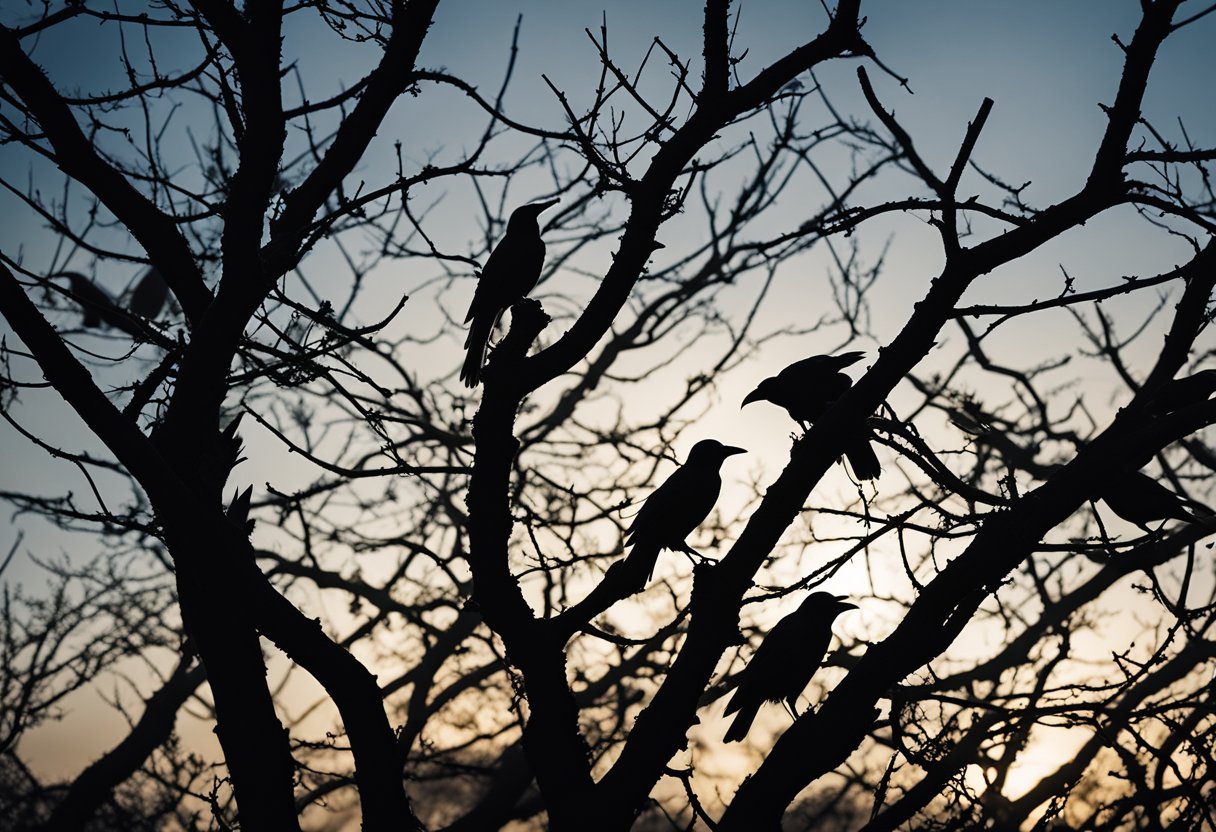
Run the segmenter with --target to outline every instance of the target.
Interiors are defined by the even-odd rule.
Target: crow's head
[[[811,613],[827,616],[833,618],[845,611],[858,608],[857,605],[851,603],[846,600],[846,596],[833,594],[826,592],[815,592],[808,596],[803,602],[799,609]]]
[[[558,203],[558,199],[526,204],[515,209],[512,213],[507,228],[535,225],[539,214]]]
[[[723,460],[732,455],[746,453],[746,449],[727,445],[712,439],[706,439],[700,441],[693,446],[688,455],[688,463],[711,464],[715,466],[720,465]]]

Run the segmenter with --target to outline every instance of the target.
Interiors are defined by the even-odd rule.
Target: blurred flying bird
[[[1194,523],[1198,518],[1182,505],[1193,502],[1177,494],[1138,470],[1114,479],[1097,494],[1116,515],[1149,532],[1148,523],[1159,520],[1176,519]]]
[[[755,401],[768,401],[784,408],[790,416],[805,429],[825,412],[827,408],[852,386],[852,379],[842,372],[843,368],[855,363],[865,355],[861,352],[853,351],[834,356],[817,355],[791,364],[775,376],[764,379],[743,401],[741,407]],[[860,479],[876,479],[881,472],[880,463],[868,440],[869,430],[865,429],[846,438],[844,452],[856,476]]]
[[[163,277],[154,264],[147,269],[131,291],[127,303],[129,310],[135,314],[150,320],[155,320],[162,310],[168,297],[168,287]]]
[[[640,574],[644,564],[647,575],[641,586],[651,578],[660,550],[665,549],[682,552],[696,558],[702,557],[686,543],[686,539],[710,513],[719,495],[721,487],[720,467],[727,457],[747,452],[741,448],[725,445],[713,439],[704,439],[695,444],[690,451],[686,462],[650,494],[634,518],[628,533],[626,545],[634,548],[626,560],[626,566]]]
[[[947,411],[950,422],[963,432],[973,436],[984,436],[992,433],[994,429],[990,416],[984,412],[982,405],[971,397],[967,395],[960,403],[960,408]]]
[[[526,297],[539,280],[544,261],[545,249],[537,219],[539,214],[559,201],[555,199],[521,206],[512,212],[504,235],[494,248],[481,272],[465,321],[471,324],[464,346],[467,352],[460,378],[470,388],[475,387],[479,380],[491,334],[502,315],[510,306]]]
[[[741,741],[746,737],[760,708],[766,701],[783,702],[788,708],[793,718],[797,718],[797,700],[823,661],[832,636],[831,627],[834,619],[841,613],[857,606],[827,592],[815,592],[808,596],[796,610],[780,620],[765,637],[749,663],[738,675],[739,681],[723,715],[738,713],[724,737],[725,742]]]
[[[100,329],[107,326],[120,329],[130,334],[139,334],[140,330],[120,308],[110,294],[87,277],[77,272],[61,272],[54,276],[68,278],[71,295],[80,306],[83,314],[82,325],[88,328]]]
[[[1153,413],[1163,414],[1206,401],[1216,390],[1216,369],[1206,369],[1187,377],[1173,380],[1163,385],[1157,394],[1148,403],[1149,408]]]

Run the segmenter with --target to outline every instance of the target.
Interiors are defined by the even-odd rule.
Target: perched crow
[[[671,475],[646,499],[630,526],[626,545],[634,548],[627,559],[627,565],[641,573],[641,565],[646,565],[646,582],[652,574],[660,551],[665,548],[700,557],[685,540],[710,513],[719,495],[721,486],[720,466],[728,456],[747,452],[741,448],[725,445],[715,440],[707,439],[700,441],[693,446],[684,465]]]
[[[1182,505],[1189,501],[1137,470],[1110,481],[1098,495],[1116,515],[1148,531],[1148,523],[1159,520],[1177,519],[1193,523],[1197,518]]]
[[[743,401],[742,406],[755,401],[768,401],[784,408],[793,419],[805,428],[821,416],[827,408],[851,387],[853,381],[841,369],[859,361],[865,353],[854,351],[835,356],[817,355],[791,364],[775,376],[764,379]],[[867,429],[846,438],[844,452],[856,476],[860,479],[876,479],[881,472],[880,463],[868,439],[869,433]]]
[[[796,719],[797,713],[797,700],[822,662],[830,642],[832,623],[839,614],[857,606],[827,592],[816,592],[808,596],[794,612],[781,619],[765,637],[749,663],[739,675],[739,682],[723,715],[738,713],[724,737],[725,742],[741,741],[746,737],[762,704],[767,701],[783,701]]]
[[[1164,385],[1148,404],[1149,409],[1154,413],[1163,414],[1206,401],[1216,390],[1216,369],[1206,369],[1184,378],[1172,380]]]
[[[163,277],[154,264],[148,268],[130,293],[127,303],[129,310],[135,314],[150,320],[155,320],[162,310],[168,297],[168,287]]]
[[[556,204],[557,199],[520,206],[511,213],[505,234],[494,248],[482,270],[465,322],[471,324],[464,346],[467,352],[460,378],[470,389],[478,384],[490,336],[502,314],[513,304],[526,297],[539,279],[545,255],[545,245],[541,237],[537,218],[541,212]]]

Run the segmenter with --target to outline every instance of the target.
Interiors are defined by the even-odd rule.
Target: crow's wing
[[[685,539],[710,514],[719,494],[721,481],[716,472],[710,474],[685,466],[677,470],[648,497],[635,517],[629,529],[627,543],[633,544],[641,540],[667,547],[682,545]]]

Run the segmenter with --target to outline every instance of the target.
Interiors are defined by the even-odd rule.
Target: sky
[[[1099,104],[1112,101],[1123,56],[1111,36],[1129,40],[1139,11],[1137,0],[924,0],[863,2],[864,36],[890,68],[909,79],[910,94],[880,72],[870,69],[881,99],[906,127],[930,164],[944,172],[984,96],[996,102],[975,153],[975,160],[1010,182],[1030,182],[1027,199],[1045,205],[1075,190],[1087,173],[1091,151],[1105,123]],[[656,36],[687,59],[698,57],[701,28],[699,5],[690,2],[549,0],[443,2],[419,62],[464,78],[489,95],[498,86],[517,16],[522,16],[519,60],[505,106],[514,118],[560,128],[565,120],[541,73],[584,103],[600,66],[583,28],[596,32],[606,20],[610,47],[621,66],[636,66]],[[1022,301],[1059,292],[1061,265],[1077,277],[1077,289],[1108,285],[1122,275],[1162,272],[1186,256],[1179,242],[1148,234],[1127,212],[1114,212],[979,282],[967,301]],[[1216,75],[1216,15],[1173,38],[1154,69],[1144,114],[1173,139],[1180,136],[1176,115],[1183,115],[1188,133],[1211,144],[1216,130],[1210,83]],[[463,149],[453,136],[476,137],[485,126],[484,116],[457,93],[428,91],[418,99],[405,98],[394,110],[359,172],[372,181],[392,168],[393,142],[401,138],[407,160],[456,158]],[[892,338],[942,261],[934,232],[917,218],[897,217],[873,225],[871,241],[893,236],[889,270],[874,309],[878,342]],[[738,70],[745,78],[820,29],[824,17],[819,4],[802,0],[755,0],[740,4],[735,52],[748,51]],[[708,432],[731,444],[749,445],[756,459],[784,460],[788,426],[776,408],[738,414],[736,403],[766,368],[759,366],[731,381],[697,433],[681,440],[681,452]],[[100,91],[123,80],[107,34],[83,23],[65,35],[43,38],[34,54],[62,90]],[[320,26],[292,23],[287,33],[287,53],[301,55],[300,71],[313,99],[339,92],[367,66],[366,50],[335,44]],[[54,493],[86,488],[70,467],[49,459],[0,423],[0,489],[26,488]],[[6,194],[0,194],[0,251],[37,269],[48,262],[56,242],[39,220]],[[1076,336],[1063,316],[1008,326],[997,343],[1024,356],[1027,363],[1056,353]],[[73,415],[50,394],[23,395],[22,417],[46,438],[89,448]],[[24,532],[23,550],[43,555],[69,551],[71,544],[38,522],[0,515],[0,555]],[[453,196],[436,209],[434,231],[441,243],[457,250],[478,234],[467,225],[468,194]],[[853,61],[826,68],[817,75],[844,108],[861,114]],[[763,312],[764,324],[777,328],[809,300],[792,274]],[[29,176],[47,177],[47,169],[17,147],[0,147],[0,174],[20,188]],[[659,234],[672,254],[698,241],[698,226],[676,222]],[[777,342],[766,364],[774,367],[832,344]],[[241,473],[256,484],[289,463],[270,450]],[[115,293],[138,272],[136,266],[108,267],[98,278]],[[185,106],[168,128],[181,137],[198,113]],[[0,11],[4,23],[20,20],[32,7],[16,3]],[[606,268],[607,245],[583,265],[595,274]],[[28,562],[5,577],[38,581]],[[395,277],[384,273],[374,277],[391,296]],[[818,255],[801,267],[822,270],[826,264]],[[663,71],[653,73],[655,89],[666,89]],[[969,173],[961,191],[983,186]],[[43,191],[55,192],[57,180],[43,177]],[[451,343],[447,355],[456,366],[459,344]],[[800,223],[796,206],[790,206],[789,225]],[[184,56],[197,47],[182,38]],[[77,742],[65,728],[62,742]],[[542,195],[520,192],[519,201]]]

